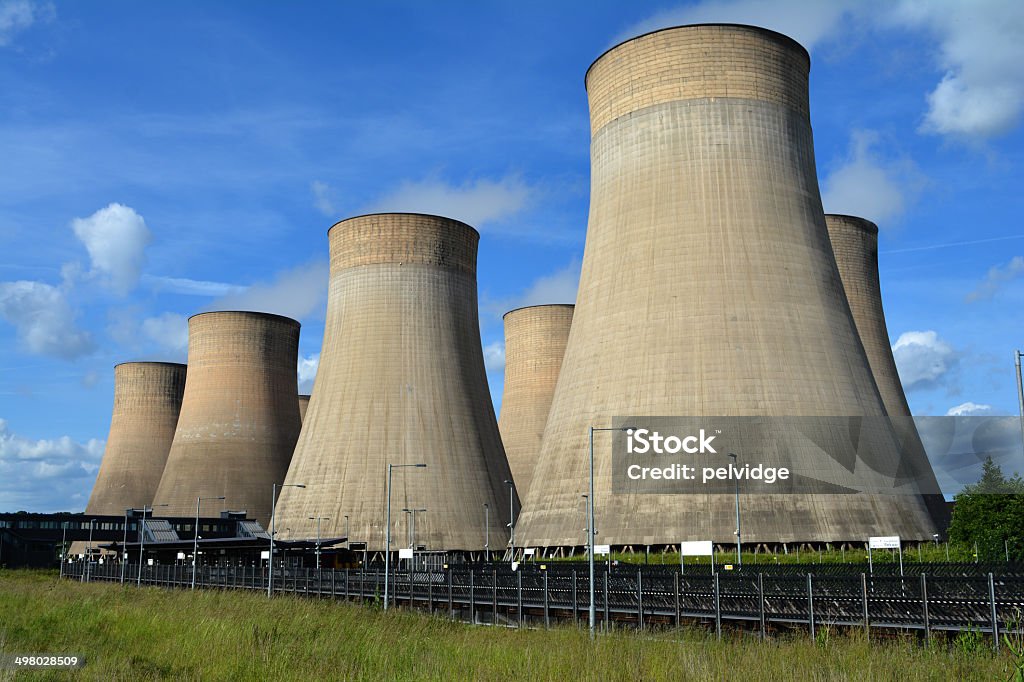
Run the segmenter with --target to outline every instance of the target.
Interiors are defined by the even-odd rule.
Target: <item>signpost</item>
[[[711,556],[711,569],[713,574],[715,572],[714,565],[714,550],[712,541],[684,541],[680,543],[680,554],[681,572],[685,574],[684,556]]]
[[[878,536],[876,537],[869,537],[868,541],[869,561],[869,572],[873,573],[873,564],[872,549],[897,549],[899,553],[900,576],[903,577],[903,564],[902,557],[901,540],[899,536]]]

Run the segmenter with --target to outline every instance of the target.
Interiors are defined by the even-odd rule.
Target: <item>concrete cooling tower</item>
[[[841,279],[858,333],[863,345],[886,411],[891,418],[904,447],[923,449],[898,373],[892,351],[883,309],[878,264],[878,228],[872,221],[848,215],[826,214],[825,219]],[[945,528],[949,520],[948,508],[942,496],[937,494],[924,497],[938,528]],[[932,471],[918,473],[929,478],[935,491],[939,489]]]
[[[180,415],[165,469],[153,503],[170,505],[161,513],[171,516],[194,516],[197,496],[227,498],[222,502],[209,502],[211,513],[222,509],[243,510],[263,524],[270,522],[272,484],[283,482],[301,425],[296,392],[299,322],[276,315],[252,312],[208,312],[189,318],[188,373]]]
[[[610,49],[591,65],[586,80],[591,116],[591,205],[579,291],[564,360],[544,433],[539,461],[516,533],[517,544],[544,547],[582,545],[580,494],[587,492],[589,427],[612,427],[615,416],[720,417],[884,417],[885,410],[847,303],[826,229],[816,176],[808,102],[809,55],[789,37],[747,25],[701,25],[672,28],[640,36]],[[919,495],[793,494],[742,494],[744,543],[863,540],[869,535],[899,535],[907,539],[928,539],[935,530]],[[596,435],[596,525],[599,543],[618,545],[667,545],[690,539],[736,542],[732,494],[647,494],[638,487],[613,492],[612,433]],[[849,433],[815,433],[818,456],[796,460],[791,441],[766,438],[739,452],[739,459],[827,472],[842,468],[828,453],[848,447]],[[875,458],[899,458],[895,434],[887,428],[872,437]]]
[[[304,421],[310,398],[310,395],[302,395],[298,395],[298,400],[300,417],[300,421]]]
[[[306,488],[285,487],[278,503],[276,525],[285,537],[314,537],[317,523],[308,518],[320,516],[322,535],[343,535],[349,527],[353,542],[366,542],[372,551],[385,545],[385,490],[388,465],[426,464],[427,468],[400,468],[393,471],[392,508],[392,549],[407,546],[402,509],[427,509],[416,518],[416,544],[433,549],[476,550],[485,546],[485,503],[490,507],[490,549],[504,549],[508,538],[509,469],[499,435],[485,373],[478,321],[476,282],[477,231],[461,222],[441,217],[415,214],[378,214],[341,220],[329,230],[331,269],[325,335],[315,384],[303,429],[286,480]]]
[[[526,306],[504,314],[506,364],[504,371],[504,384],[500,415],[498,423],[508,461],[519,496],[525,500],[530,487],[553,394],[560,370],[572,320],[574,305],[555,305]]]

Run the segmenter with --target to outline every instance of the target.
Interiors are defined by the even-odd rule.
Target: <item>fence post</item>
[[[469,585],[470,624],[476,624],[475,597],[475,575],[472,567],[469,572],[469,576],[470,580]]]
[[[497,617],[497,573],[496,568],[492,568],[492,624],[497,625],[498,618]]]
[[[929,612],[926,574],[922,573],[921,578],[922,607],[923,611],[923,619],[926,643],[930,645],[931,640]]]
[[[549,607],[548,580],[548,575],[547,570],[544,570],[543,591],[544,589],[544,600],[543,604],[544,610],[544,618],[545,628],[550,628]]]
[[[643,601],[642,578],[642,569],[638,568],[637,571],[637,579],[638,615],[638,626],[641,631],[643,630]]]
[[[680,625],[680,573],[674,573],[674,620],[675,626],[677,629]]]
[[[766,628],[765,605],[765,601],[763,581],[763,573],[758,573],[758,590],[759,604],[760,626],[760,634],[762,640],[766,639]]]
[[[574,567],[572,577],[572,617],[574,624],[578,624],[578,605],[577,576],[577,572]]]
[[[807,573],[807,589],[809,612],[809,627],[812,641],[816,639],[814,613],[813,592],[812,573]]]
[[[450,619],[454,621],[453,589],[453,573],[451,567],[448,570],[448,610]]]
[[[524,620],[523,617],[523,603],[522,580],[522,570],[516,571],[517,579],[517,614],[519,627],[522,628]]]
[[[997,611],[995,598],[994,579],[993,573],[989,572],[988,577],[991,614],[991,625],[993,637],[993,646],[995,651],[999,652],[998,628]]]
[[[721,622],[720,599],[720,592],[719,575],[717,572],[713,574],[714,600],[715,606],[716,636],[719,641],[721,638]]]
[[[610,585],[609,587],[610,579],[610,570],[606,570],[605,574],[604,589],[604,617],[602,625],[605,631],[608,631],[610,626],[610,606],[609,599]]]
[[[867,578],[866,574],[862,572],[861,575],[862,597],[863,619],[865,634],[869,636],[870,632],[869,606],[868,599]]]

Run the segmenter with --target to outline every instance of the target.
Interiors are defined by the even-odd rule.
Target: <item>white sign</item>
[[[414,559],[414,550],[411,548],[400,548],[399,551],[399,559]]]
[[[147,562],[149,566],[153,566],[154,564],[154,559],[148,559],[148,562]]]
[[[713,556],[713,545],[712,541],[685,541],[680,543],[680,552],[681,556]]]
[[[600,545],[594,545],[594,551],[595,555],[599,554],[603,554],[605,555],[610,554],[610,545],[606,544]]]
[[[261,560],[268,560],[270,555],[269,550],[265,550],[260,552],[260,556]]]
[[[519,565],[519,562],[512,561],[511,566],[512,571],[516,571]]]
[[[177,559],[179,560],[183,560],[187,557],[186,556],[184,552],[178,552],[177,555]]]
[[[869,537],[869,549],[900,549],[901,545],[901,541],[899,536],[882,536],[878,537]]]
[[[523,550],[524,556],[534,556],[535,552],[535,548],[526,548]]]

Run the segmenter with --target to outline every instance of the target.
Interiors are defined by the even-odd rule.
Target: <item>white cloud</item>
[[[3,0],[0,4],[0,47],[9,45],[16,34],[27,29],[37,22],[51,20],[56,13],[52,3],[37,3],[30,0]]]
[[[337,217],[337,212],[332,200],[333,192],[332,188],[325,182],[317,180],[311,183],[311,189],[314,199],[314,204],[317,209],[326,216],[332,218]]]
[[[300,356],[298,360],[297,381],[298,379],[298,390],[300,394],[311,394],[318,368],[320,357],[320,353],[316,353],[306,357]]]
[[[73,359],[89,353],[95,348],[90,334],[86,331],[78,329],[75,322],[75,315],[64,294],[60,289],[44,283],[24,280],[0,283],[0,316],[15,326],[20,342],[30,353]]]
[[[519,299],[517,304],[512,307],[521,307],[534,305],[563,303],[574,304],[576,300],[581,268],[581,263],[577,258],[563,268],[551,274],[539,277],[530,286]]]
[[[916,196],[924,183],[923,177],[914,163],[908,159],[887,160],[874,150],[879,142],[879,134],[868,130],[859,130],[852,133],[849,153],[843,164],[835,169],[822,183],[822,202],[826,212],[862,216],[884,226],[900,217],[908,205]]]
[[[991,413],[992,406],[985,404],[979,404],[972,402],[966,402],[959,405],[952,407],[946,412],[946,416],[977,416],[984,413]]]
[[[809,50],[832,33],[844,18],[857,4],[851,1],[819,0],[810,3],[805,0],[777,0],[771,3],[760,0],[710,0],[701,3],[663,10],[635,24],[621,34],[614,42],[616,43],[647,32],[678,25],[700,23],[739,23],[761,26],[790,36]]]
[[[144,319],[141,325],[142,334],[159,347],[172,355],[174,359],[182,360],[187,356],[188,338],[188,324],[186,316],[174,313],[166,312],[157,316]]]
[[[142,216],[129,207],[116,203],[112,203],[106,207],[97,211],[87,218],[75,218],[71,225],[76,235],[85,246],[89,254],[92,266],[91,275],[103,277],[112,289],[121,294],[127,294],[138,281],[144,260],[144,250],[151,241],[152,236]]]
[[[329,268],[326,261],[317,261],[278,274],[273,282],[254,284],[242,292],[225,296],[213,302],[207,310],[244,310],[278,314],[299,320],[325,306],[328,286]]]
[[[248,288],[244,286],[221,282],[147,275],[143,275],[142,280],[145,284],[155,291],[186,295],[205,296],[222,296],[244,292]]]
[[[958,360],[958,355],[951,346],[939,338],[935,331],[912,331],[901,334],[892,348],[893,354],[902,384],[908,390],[915,388],[927,388],[938,384],[955,366]]]
[[[486,370],[489,372],[494,371],[499,371],[504,369],[506,360],[504,343],[501,341],[496,341],[483,346],[483,352]]]
[[[431,178],[416,182],[405,181],[395,190],[372,203],[366,212],[408,212],[434,214],[457,219],[477,228],[511,217],[528,207],[531,200],[531,189],[517,176],[509,176],[497,181],[481,179],[458,186],[451,185],[439,179]]]
[[[902,26],[926,30],[938,40],[938,64],[945,71],[941,81],[927,97],[928,110],[921,128],[923,132],[971,138],[985,138],[1006,132],[1016,125],[1024,106],[1024,5],[1018,0],[974,0],[970,2],[902,0],[891,7],[882,19]]]
[[[1002,285],[1019,277],[1024,273],[1024,257],[1015,256],[1004,267],[996,266],[991,267],[984,281],[974,290],[966,295],[965,300],[967,303],[990,299],[998,292]]]

